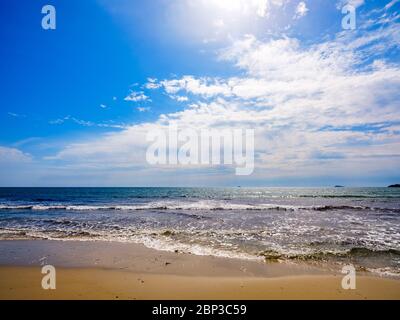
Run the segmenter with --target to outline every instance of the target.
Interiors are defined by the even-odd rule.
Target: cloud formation
[[[298,39],[285,37],[278,39],[263,41],[253,36],[248,36],[233,42],[231,46],[219,52],[219,59],[231,63],[243,72],[243,76],[227,77],[199,77],[188,75],[178,78],[159,80],[153,79],[146,84],[148,88],[162,90],[170,96],[191,95],[196,100],[181,111],[163,115],[155,122],[131,126],[121,132],[113,133],[86,143],[71,144],[56,155],[55,159],[66,160],[80,159],[82,163],[104,167],[141,167],[143,171],[149,169],[144,160],[146,131],[166,128],[170,123],[183,128],[254,128],[256,132],[256,166],[257,178],[266,178],[288,176],[317,176],[329,174],[342,176],[386,173],[391,174],[397,172],[400,155],[400,138],[399,134],[400,114],[399,104],[400,72],[399,66],[378,57],[368,63],[370,49],[378,40],[382,42],[394,37],[393,29],[387,28],[352,40],[342,33],[332,40],[305,46]]]
[[[255,174],[247,179],[259,180],[278,179],[284,177],[297,178],[331,176],[339,177],[388,176],[398,175],[400,155],[400,64],[389,57],[398,53],[400,42],[398,15],[386,14],[384,6],[378,16],[367,20],[353,32],[342,31],[321,41],[305,42],[301,39],[283,34],[263,38],[250,35],[231,39],[231,44],[218,52],[216,58],[221,63],[230,65],[236,72],[228,76],[182,74],[165,78],[148,78],[142,87],[145,91],[131,91],[124,101],[140,102],[151,101],[152,94],[160,93],[176,101],[177,112],[168,112],[151,121],[120,127],[120,131],[108,133],[67,143],[60,150],[45,158],[52,166],[60,165],[71,172],[100,173],[108,179],[121,179],[129,176],[140,177],[141,181],[151,180],[156,185],[183,173],[196,178],[196,182],[229,180],[234,173],[230,168],[208,167],[197,168],[150,166],[146,163],[145,156],[147,147],[146,136],[149,131],[165,129],[172,124],[182,129],[191,128],[201,129],[224,128],[255,129]],[[286,1],[255,1],[247,2],[253,16],[266,17],[271,6],[282,6]],[[54,125],[69,121],[85,126],[101,125],[67,116],[56,120]],[[302,1],[297,5],[296,16],[301,17],[308,13],[306,2]],[[228,5],[227,10],[235,10],[235,5],[241,6],[243,2],[215,2],[214,6]],[[141,106],[136,109],[142,113],[150,109]],[[222,18],[217,27],[222,28],[225,24]],[[361,6],[363,1],[353,1],[354,5]],[[290,20],[293,14],[290,10]]]
[[[145,101],[149,100],[149,97],[145,95],[143,91],[136,92],[136,91],[131,90],[130,94],[123,99],[126,101],[132,101],[134,102]]]
[[[302,17],[306,15],[309,10],[307,7],[305,2],[304,1],[300,1],[296,8],[296,12],[294,18],[297,19]]]
[[[12,148],[0,146],[0,163],[10,163],[14,164],[17,163],[26,163],[31,161],[32,157],[28,154],[23,152],[16,148]]]

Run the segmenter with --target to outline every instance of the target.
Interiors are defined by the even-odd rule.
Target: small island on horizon
[[[400,184],[393,184],[391,185],[387,186],[390,188],[400,188]]]

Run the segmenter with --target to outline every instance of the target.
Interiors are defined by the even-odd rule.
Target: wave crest
[[[200,202],[189,203],[175,202],[154,202],[145,204],[123,205],[59,205],[37,204],[28,204],[16,205],[4,204],[0,205],[0,210],[31,210],[35,211],[58,210],[85,211],[108,210],[134,211],[139,210],[210,210],[215,211],[232,210],[265,211],[269,210],[286,211],[300,211],[305,210],[320,211],[343,210],[368,210],[382,212],[387,212],[400,213],[400,208],[387,208],[363,206],[339,205],[301,206],[277,204],[242,204],[223,202],[216,202],[202,201]]]

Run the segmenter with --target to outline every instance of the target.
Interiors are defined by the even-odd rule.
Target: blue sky
[[[105,0],[65,1],[1,1],[0,56],[1,87],[0,130],[0,186],[165,186],[186,185],[255,186],[383,185],[400,182],[400,116],[399,1],[325,0],[179,0],[120,1]],[[254,175],[238,178],[231,167],[154,167],[146,164],[144,132],[165,126],[173,121],[181,127],[210,128],[216,127],[256,129],[256,160]],[[56,8],[57,30],[43,30],[41,7],[50,3]],[[356,30],[343,30],[341,8],[349,3],[356,8]]]

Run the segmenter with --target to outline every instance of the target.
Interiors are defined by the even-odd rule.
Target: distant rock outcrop
[[[343,188],[345,186],[339,185],[335,185],[335,188]]]
[[[394,184],[392,185],[387,186],[390,188],[400,188],[400,184]]]

